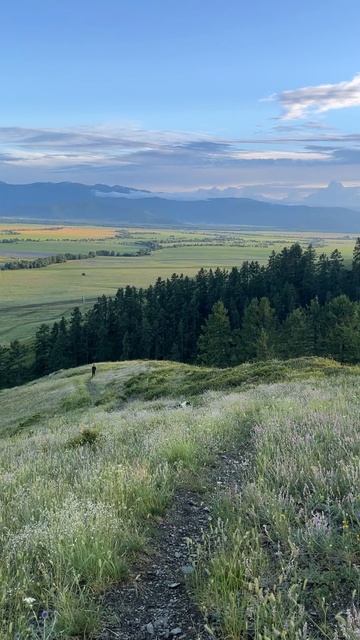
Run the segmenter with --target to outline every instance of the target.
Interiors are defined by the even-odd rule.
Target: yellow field
[[[65,226],[53,225],[33,224],[29,225],[23,224],[9,224],[0,223],[0,239],[5,239],[16,238],[20,240],[88,240],[115,238],[116,228],[110,227],[76,226]]]

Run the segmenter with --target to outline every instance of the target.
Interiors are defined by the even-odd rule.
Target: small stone
[[[151,622],[147,624],[145,628],[148,635],[154,635],[155,633],[153,624]]]
[[[176,627],[170,631],[170,634],[175,637],[176,636],[178,636],[182,634],[182,629],[180,627]]]
[[[179,587],[181,583],[179,582],[176,582],[169,584],[169,588],[172,589],[178,588]]]
[[[181,553],[179,552],[175,552],[175,554],[174,554],[176,558],[180,558],[181,557]]]
[[[162,627],[166,627],[167,623],[167,618],[164,617],[160,617],[154,621],[154,626],[156,629],[160,629]]]
[[[194,567],[191,565],[185,565],[181,567],[182,573],[185,575],[189,575],[193,573],[194,571]]]
[[[210,512],[210,511],[209,507],[205,506],[204,509],[205,512]]]

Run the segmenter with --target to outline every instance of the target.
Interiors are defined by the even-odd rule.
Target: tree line
[[[155,243],[147,243],[144,247],[139,249],[135,252],[127,252],[102,249],[85,253],[68,253],[38,257],[32,260],[26,259],[22,259],[7,261],[0,265],[0,269],[7,270],[32,269],[46,267],[52,264],[64,263],[73,260],[81,260],[93,258],[97,256],[120,257],[135,257],[139,256],[150,255],[152,251],[155,247]],[[0,240],[0,242],[18,242],[13,240]],[[135,244],[145,244],[139,242]]]
[[[38,257],[32,260],[26,259],[13,260],[3,263],[0,268],[5,270],[33,269],[46,267],[52,264],[57,264],[64,263],[71,260],[80,260],[94,258],[97,252],[91,251],[85,254],[77,253],[76,254],[72,253],[57,254],[55,255]]]
[[[247,361],[314,355],[329,356],[348,363],[360,362],[360,238],[354,248],[352,263],[347,267],[340,252],[336,249],[328,256],[322,253],[318,258],[312,246],[304,250],[298,243],[271,254],[266,266],[254,261],[245,261],[240,268],[207,270],[202,269],[193,277],[175,274],[166,280],[159,278],[154,285],[144,288],[127,287],[119,289],[114,297],[102,296],[84,316],[76,307],[68,321],[63,318],[51,326],[44,324],[38,329],[33,346],[27,347],[17,342],[0,349],[0,386],[10,386],[61,369],[98,361],[138,359],[162,359],[224,367]]]

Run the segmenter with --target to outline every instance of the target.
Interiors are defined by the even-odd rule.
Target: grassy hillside
[[[209,470],[221,451],[234,451],[244,468],[244,483],[237,491],[210,490],[215,510],[214,527],[198,556],[193,588],[200,607],[229,639],[357,638],[356,611],[359,583],[360,487],[360,400],[359,396],[360,370],[319,359],[303,359],[294,361],[249,364],[227,370],[212,370],[171,363],[142,362],[99,364],[96,378],[91,381],[89,367],[60,372],[19,388],[0,392],[1,437],[0,458],[1,491],[0,498],[0,637],[9,640],[15,638],[68,638],[96,633],[101,617],[101,593],[125,578],[141,552],[151,550],[152,531],[180,486],[205,486]],[[178,406],[186,398],[192,406]]]

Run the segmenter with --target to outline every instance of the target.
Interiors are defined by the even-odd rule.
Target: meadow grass
[[[3,437],[0,458],[2,486],[0,539],[3,552],[0,568],[0,637],[9,640],[16,634],[21,638],[36,637],[43,629],[40,616],[45,612],[54,637],[69,637],[94,632],[98,623],[98,601],[103,590],[126,577],[130,563],[136,553],[146,548],[149,543],[149,534],[157,516],[163,513],[177,485],[188,481],[204,467],[216,450],[240,428],[244,406],[237,401],[230,404],[220,397],[211,408],[200,405],[192,411],[185,411],[166,401],[155,406],[139,401],[118,410],[107,411],[100,407],[88,409],[72,405],[77,375],[53,381],[53,394],[59,394],[57,405],[68,408],[45,420],[35,413],[27,425],[22,414],[23,429]],[[34,392],[40,406],[50,392],[49,386],[25,388],[25,395],[21,398],[22,389],[18,391],[17,404]],[[2,392],[3,412],[11,410]],[[64,387],[71,401],[64,405]],[[49,416],[54,407],[48,406]]]
[[[27,385],[0,392],[1,430],[0,472],[2,487],[0,498],[0,638],[68,638],[94,634],[101,618],[101,595],[108,587],[126,578],[130,567],[140,552],[151,549],[152,530],[179,485],[198,485],[219,451],[237,451],[247,475],[241,490],[213,496],[217,515],[213,520],[213,531],[198,554],[195,589],[200,606],[219,621],[226,638],[265,640],[279,638],[354,638],[359,577],[359,479],[360,437],[359,371],[322,360],[306,359],[272,364],[277,382],[264,383],[271,370],[260,364],[234,368],[219,385],[221,371],[193,368],[173,363],[102,363],[93,382],[87,367],[57,373]],[[192,395],[192,406],[184,409],[177,404]],[[203,373],[207,385],[196,385]],[[151,400],[144,399],[148,382]]]
[[[358,379],[338,377],[331,382],[324,381],[271,385],[249,392],[256,397],[257,417],[252,434],[246,481],[242,488],[216,496],[217,517],[212,532],[199,552],[196,585],[197,597],[209,619],[214,621],[228,640],[306,639],[325,638],[354,640],[359,637],[360,535],[360,397],[358,391]]]

